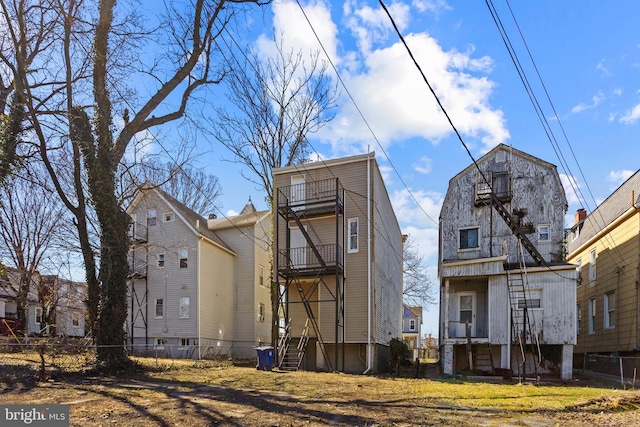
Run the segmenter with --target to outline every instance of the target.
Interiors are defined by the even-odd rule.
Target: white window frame
[[[582,324],[581,317],[581,305],[579,302],[576,307],[576,332],[578,336],[581,334],[581,328]]]
[[[180,269],[184,269],[188,268],[188,258],[189,252],[188,248],[184,247],[183,247],[179,249],[179,267]],[[183,264],[183,260],[184,262],[184,267]]]
[[[595,333],[596,317],[596,298],[591,298],[589,299],[588,308],[588,334],[590,335],[594,335]]]
[[[604,294],[604,329],[615,329],[615,311],[616,307],[615,294],[615,290]]]
[[[160,350],[164,350],[164,346],[166,343],[166,339],[162,338],[155,338],[155,342],[154,349]]]
[[[166,222],[171,222],[175,221],[175,213],[173,212],[166,212],[168,213],[164,213],[163,218],[165,223]]]
[[[258,313],[257,320],[260,322],[264,322],[265,318],[265,304],[263,303],[259,303],[258,306]]]
[[[154,207],[153,209],[148,209],[147,212],[147,226],[155,226],[157,223],[157,211]]]
[[[265,286],[264,279],[264,266],[260,265],[259,266],[259,286],[263,287]]]
[[[550,241],[550,225],[548,224],[542,224],[538,226],[538,241],[542,242],[546,242]],[[546,228],[546,232],[542,231]],[[542,237],[546,234],[546,238]]]
[[[179,318],[183,319],[187,319],[190,318],[190,297],[180,297],[179,316]]]
[[[42,307],[35,307],[34,314],[34,320],[35,324],[39,324],[38,325],[42,323],[43,311]]]
[[[177,350],[179,350],[183,351],[188,350],[190,345],[191,345],[191,339],[189,338],[179,338],[179,344],[177,348]]]
[[[164,297],[160,298],[155,298],[154,301],[154,309],[153,307],[154,313],[154,318],[159,319],[165,318],[164,317]],[[158,312],[158,308],[161,308],[161,312],[159,315]]]
[[[525,303],[526,300],[527,310],[543,310],[542,289],[529,289],[531,290],[518,291],[517,298],[517,308],[520,310],[524,309]]]
[[[458,233],[458,251],[473,251],[478,250],[480,246],[480,241],[479,243],[480,238],[479,227],[462,227],[464,228],[459,228]],[[476,246],[470,246],[462,247],[461,233],[470,231],[471,230],[475,230],[476,234]],[[468,234],[467,236],[467,244],[468,246]]]
[[[589,281],[592,282],[596,280],[596,268],[597,252],[595,248],[590,251],[589,260]]]
[[[577,284],[577,287],[580,287],[582,284],[582,259],[580,258],[579,257],[576,261]]]
[[[416,320],[414,319],[410,319],[409,329],[412,331],[415,331],[416,329]]]
[[[348,253],[357,253],[359,250],[359,218],[352,218],[348,220],[348,230],[347,228],[348,236]],[[352,224],[355,224],[355,233],[353,233]]]
[[[157,267],[160,268],[164,268],[166,261],[166,257],[165,253],[159,253],[157,256]]]
[[[80,316],[78,312],[72,312],[72,326],[75,327],[79,327],[80,325]]]

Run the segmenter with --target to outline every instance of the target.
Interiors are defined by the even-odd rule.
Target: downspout
[[[370,201],[371,193],[371,188],[370,181],[371,183],[370,168],[370,157],[368,154],[367,159],[367,367],[363,374],[367,374],[372,368],[372,349],[371,336],[372,322],[371,317],[372,313],[371,306],[372,297],[371,286],[371,199]]]
[[[198,261],[197,276],[196,287],[197,285],[197,308],[196,312],[197,314],[196,318],[197,328],[197,339],[198,359],[201,359],[201,331],[200,329],[201,325],[200,318],[201,312],[200,308],[201,304],[200,296],[201,286],[201,276],[200,278],[201,270],[201,264],[202,240],[200,237],[197,242],[198,246],[197,257]],[[199,222],[197,225],[199,229]]]

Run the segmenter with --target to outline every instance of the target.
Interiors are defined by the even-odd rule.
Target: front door
[[[466,292],[458,294],[458,330],[457,337],[467,337],[467,324],[469,325],[470,337],[475,337],[476,301],[476,292]]]

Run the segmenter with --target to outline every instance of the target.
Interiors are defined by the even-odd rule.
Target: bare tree
[[[233,57],[243,57],[245,61],[241,63],[234,59],[230,64],[231,74],[226,80],[228,101],[235,109],[217,108],[217,117],[213,126],[215,138],[229,149],[233,156],[233,161],[249,168],[250,174],[246,174],[241,170],[243,177],[257,185],[265,191],[267,205],[272,207],[273,195],[272,169],[303,163],[308,159],[310,148],[307,136],[318,131],[333,118],[331,111],[340,95],[328,76],[326,62],[320,61],[318,51],[305,58],[302,52],[285,51],[282,36],[274,41],[276,49],[275,55],[263,61],[254,50]],[[271,339],[273,344],[277,340],[279,324],[278,311],[280,292],[275,281],[271,279],[271,305],[273,316]]]
[[[128,362],[124,350],[124,329],[116,326],[124,324],[127,312],[128,236],[129,219],[116,192],[116,171],[130,143],[138,134],[183,118],[189,101],[197,91],[220,82],[226,71],[215,67],[215,40],[243,3],[260,3],[256,0],[193,0],[177,8],[169,2],[157,28],[143,30],[135,10],[130,14],[116,7],[116,0],[99,0],[93,4],[82,0],[16,1],[2,3],[3,23],[0,27],[1,65],[10,71],[16,94],[24,98],[24,109],[31,135],[65,205],[74,214],[84,261],[88,288],[88,311],[98,349],[98,360],[108,366],[117,366]],[[60,182],[51,153],[63,144],[70,144],[73,168],[72,183]],[[88,234],[87,209],[88,199],[95,211],[100,233],[99,255],[93,252]],[[147,79],[151,89],[147,97],[125,87],[132,75]],[[123,124],[117,127],[114,122],[114,106],[121,106]],[[150,53],[147,46],[154,43],[162,47],[157,55]]]
[[[218,201],[222,194],[222,189],[218,178],[214,175],[193,167],[186,162],[179,164],[172,162],[163,162],[151,157],[129,167],[123,177],[124,193],[133,194],[144,186],[157,186],[190,209],[206,218],[210,214],[218,210]]]
[[[403,301],[409,305],[425,307],[436,302],[436,298],[434,286],[426,269],[427,267],[424,262],[424,256],[419,253],[416,247],[416,243],[410,235],[404,243],[403,248]]]
[[[63,220],[65,209],[59,202],[51,190],[44,187],[42,181],[43,177],[41,172],[40,176],[30,174],[25,177],[12,177],[0,190],[0,258],[15,267],[19,277],[16,283],[10,282],[17,299],[18,313],[18,318],[23,328],[27,323],[28,296],[30,291],[39,280],[39,271],[48,252],[51,252],[57,229],[59,225]]]
[[[213,126],[215,138],[227,147],[233,156],[233,161],[241,164],[249,169],[250,174],[242,173],[245,178],[256,184],[265,191],[267,203],[271,206],[273,194],[272,169],[303,163],[307,160],[310,150],[308,135],[315,133],[333,118],[332,110],[339,96],[337,86],[333,85],[327,73],[327,63],[320,61],[318,51],[305,58],[302,52],[285,51],[281,37],[275,41],[276,54],[263,61],[253,49],[244,55],[245,63],[239,63],[235,58],[230,64],[231,73],[225,81],[228,89],[227,98],[234,110],[227,108],[217,108],[217,117]]]

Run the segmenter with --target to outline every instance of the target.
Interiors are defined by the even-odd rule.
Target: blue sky
[[[571,225],[575,211],[582,206],[589,212],[640,166],[640,32],[637,28],[640,1],[511,1],[511,7],[556,111],[551,108],[505,0],[493,2],[565,160],[560,160],[533,107],[485,2],[479,1],[412,0],[385,3],[416,58],[475,158],[503,142],[556,165],[565,184],[573,180],[587,199],[577,198],[570,186],[565,186],[568,199],[567,226]],[[445,118],[391,26],[390,21],[376,1],[305,1],[301,3],[315,30],[350,93],[373,131],[372,135],[343,88],[335,119],[310,140],[318,155],[326,159],[375,151],[403,232],[414,236],[429,265],[431,279],[437,292],[437,221],[449,179],[472,162]],[[283,33],[286,45],[307,51],[321,48],[295,0],[277,0],[248,23],[252,37],[244,41],[267,53],[272,33]],[[214,145],[209,164],[212,172],[219,177],[224,193],[220,200],[224,214],[237,214],[250,196],[258,209],[266,209],[263,194],[251,183],[238,179],[237,166],[219,159],[230,155]],[[437,306],[430,306],[425,313],[423,332],[437,334]]]

